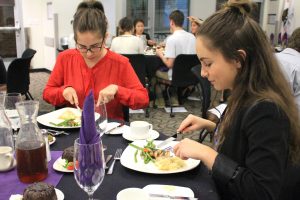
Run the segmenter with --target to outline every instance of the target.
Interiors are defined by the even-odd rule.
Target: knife
[[[105,163],[105,169],[109,168],[108,167],[108,165],[107,165],[110,160],[112,157],[112,155],[108,155],[106,158]]]
[[[105,132],[107,134],[111,134],[112,131],[123,126],[124,125],[126,124],[123,123],[121,123],[115,127],[112,128]]]
[[[150,193],[150,195],[149,193],[150,197],[158,197],[172,199],[177,200],[175,199],[182,200],[197,200],[198,198],[191,197],[177,196],[173,196],[165,194],[154,194]]]
[[[170,142],[176,139],[174,137],[170,137],[165,140],[161,142],[157,145],[155,146],[158,148],[160,148],[164,146]]]

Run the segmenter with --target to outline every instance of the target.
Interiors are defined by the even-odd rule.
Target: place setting
[[[144,140],[154,140],[158,138],[159,137],[159,133],[155,130],[153,130],[153,125],[145,121],[134,121],[130,123],[130,126],[124,126],[122,137],[127,140],[129,141]]]

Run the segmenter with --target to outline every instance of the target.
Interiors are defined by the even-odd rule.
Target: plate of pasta
[[[138,140],[129,144],[123,152],[120,161],[123,166],[132,170],[146,173],[157,174],[165,174],[178,173],[190,170],[196,168],[200,164],[200,160],[191,159],[183,160],[175,156],[172,152],[172,148],[164,149],[157,149],[156,145],[163,141],[158,140],[150,141],[142,140]],[[171,148],[178,143],[178,141],[173,141],[168,144]]]
[[[69,107],[64,107],[66,108],[59,109],[37,117],[37,121],[41,124],[50,127],[60,129],[79,128],[81,127],[81,113],[78,109]],[[95,113],[95,120],[99,118],[100,115],[97,113]]]

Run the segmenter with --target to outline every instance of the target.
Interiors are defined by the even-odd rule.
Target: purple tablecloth
[[[9,199],[12,193],[13,194],[23,194],[24,189],[31,184],[25,184],[19,181],[16,168],[13,170],[8,172],[4,172],[0,173],[0,199],[3,200]],[[56,172],[53,168],[53,164],[56,160],[58,158],[62,155],[62,151],[51,151],[51,160],[48,164],[48,177],[42,181],[53,185],[56,186],[62,177],[63,173]]]

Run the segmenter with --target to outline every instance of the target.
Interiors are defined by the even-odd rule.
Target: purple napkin
[[[100,135],[97,133],[96,128],[94,110],[94,95],[92,89],[87,97],[86,97],[84,102],[82,115],[81,120],[81,125],[79,139],[81,144],[92,144],[96,143],[100,141]]]
[[[105,171],[103,163],[104,163],[102,154],[103,154],[102,146],[102,142],[100,136],[96,130],[96,127],[94,113],[94,95],[92,90],[85,99],[83,109],[79,139],[80,145],[79,147],[81,155],[78,156],[79,168],[77,171],[75,168],[74,172],[79,179],[80,185],[87,187],[92,187],[97,184],[100,180],[102,181]]]
[[[7,172],[1,172],[0,175],[0,200],[9,199],[9,197],[13,194],[23,194],[24,189],[30,184],[23,183],[18,179],[16,167],[12,170]],[[62,152],[63,151],[51,151],[51,160],[48,164],[48,177],[44,180],[42,181],[51,184],[55,186],[58,184],[63,175],[63,173],[61,173],[54,171],[53,167],[53,163],[61,156]]]

